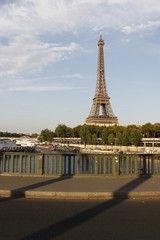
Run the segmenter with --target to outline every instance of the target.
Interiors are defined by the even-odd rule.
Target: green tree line
[[[54,131],[47,129],[42,130],[40,136],[39,135],[39,140],[43,142],[46,141],[48,142],[52,142],[53,137],[66,138],[81,138],[81,143],[91,144],[95,145],[95,144],[118,145],[130,146],[131,145],[139,146],[141,142],[142,137],[152,138],[156,138],[160,137],[160,123],[150,124],[152,123],[147,123],[141,126],[134,125],[122,126],[118,125],[112,126],[105,127],[107,126],[86,125],[86,124],[82,125],[79,125],[73,128],[71,128],[63,124],[59,124]]]
[[[16,138],[26,136],[26,134],[22,133],[14,133],[4,132],[0,132],[0,137],[7,137],[5,138],[15,137]],[[32,134],[30,136],[31,138],[35,138],[39,135],[36,133]]]

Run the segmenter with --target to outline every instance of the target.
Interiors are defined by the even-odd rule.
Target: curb
[[[9,190],[0,190],[0,197],[9,197],[32,198],[43,198],[60,200],[64,199],[65,200],[69,199],[80,200],[93,200],[120,199],[131,199],[150,198],[160,198],[160,192],[117,192],[119,191],[115,192],[57,192],[41,191],[37,191]]]

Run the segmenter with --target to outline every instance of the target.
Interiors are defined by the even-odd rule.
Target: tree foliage
[[[42,142],[50,142],[51,143],[52,142],[54,133],[50,130],[49,129],[45,129],[43,130],[42,130],[39,136],[39,141]]]
[[[55,134],[58,138],[59,137],[63,138],[72,137],[72,128],[68,127],[67,126],[63,124],[59,124],[55,130]]]
[[[22,133],[14,133],[4,132],[0,132],[0,137],[21,137],[26,135]]]
[[[142,137],[160,137],[160,123],[153,124],[149,123],[147,123],[141,126],[134,125],[122,126],[118,125],[111,126],[105,127],[107,126],[86,125],[87,124],[82,125],[78,125],[78,126],[74,128],[70,128],[65,125],[58,125],[58,126],[55,131],[55,135],[58,137],[72,137],[81,138],[81,142],[85,144],[100,144],[98,143],[109,145],[124,145],[128,146],[132,145],[139,146],[141,142]]]
[[[118,125],[112,126],[105,127],[107,126],[85,125],[87,124],[81,125],[79,125],[73,128],[71,128],[63,124],[59,124],[56,128],[54,132],[46,128],[46,129],[42,130],[39,136],[39,140],[42,142],[52,142],[54,135],[55,137],[64,138],[81,138],[81,142],[85,144],[95,144],[118,145],[125,145],[127,146],[132,145],[139,146],[141,142],[142,137],[153,138],[160,138],[160,123],[150,124],[152,123],[147,123],[141,126],[134,125],[122,126]],[[0,132],[0,137],[18,137],[23,136],[26,134],[21,134],[4,132]],[[38,134],[34,134],[30,137],[36,137],[37,135]]]

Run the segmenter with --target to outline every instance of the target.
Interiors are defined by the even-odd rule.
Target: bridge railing
[[[160,175],[160,154],[96,154],[77,154],[75,153],[71,154],[67,153],[53,154],[48,154],[21,152],[4,152],[0,154],[0,174],[12,174],[33,175],[56,176],[70,175],[81,176],[102,176],[135,175]]]

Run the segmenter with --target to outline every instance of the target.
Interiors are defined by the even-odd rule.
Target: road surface
[[[125,200],[88,201],[63,200],[36,199],[13,198],[0,198],[0,240],[19,240],[36,239],[40,240],[42,239],[51,240],[49,239],[64,240],[104,240],[160,240],[160,200],[152,200],[154,199],[147,200],[139,199]]]

